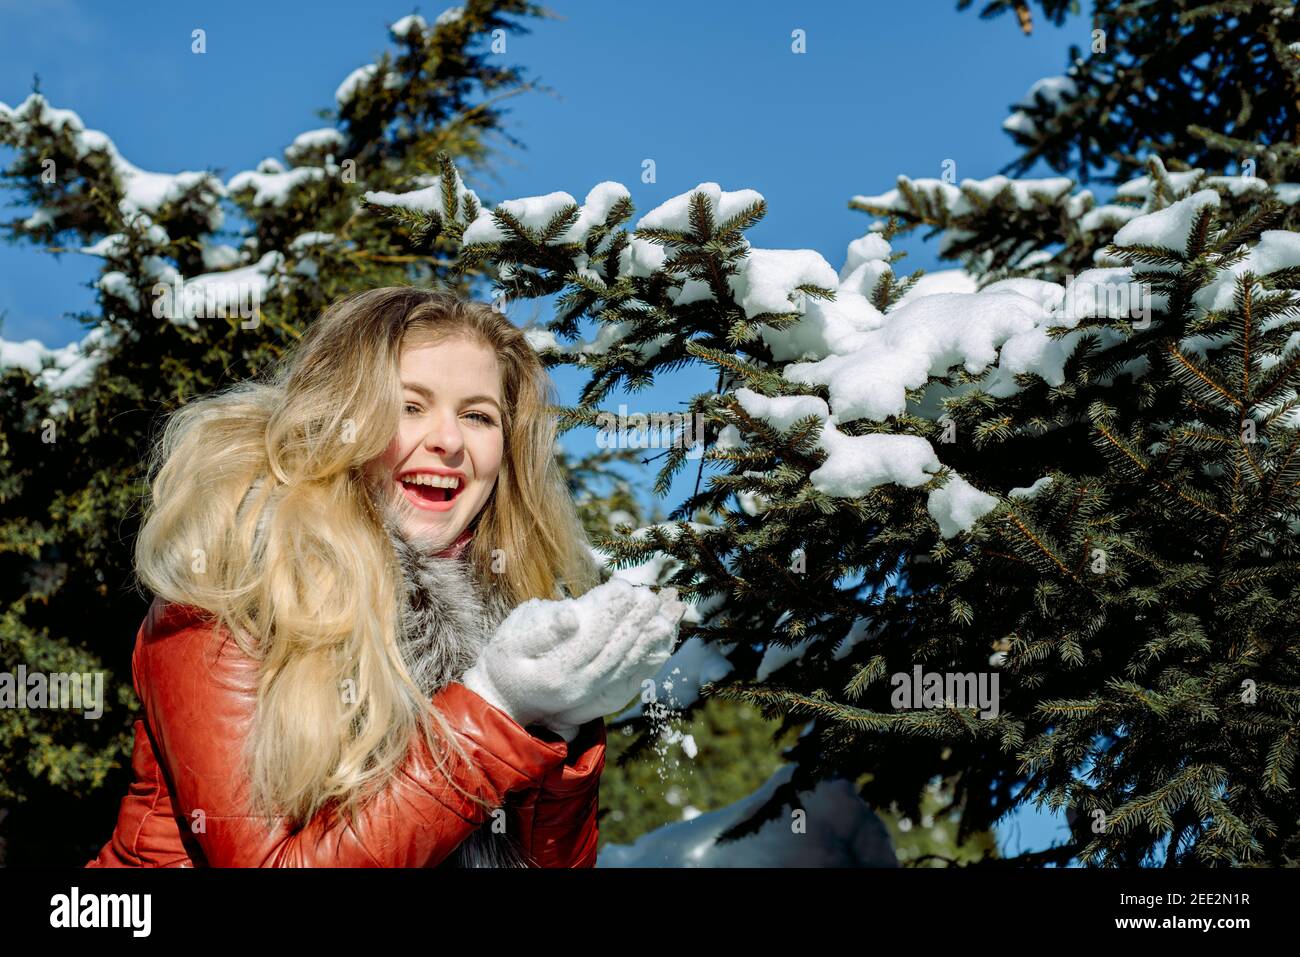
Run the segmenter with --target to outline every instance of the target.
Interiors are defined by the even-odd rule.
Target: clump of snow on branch
[[[463,16],[465,11],[463,6],[455,6],[445,9],[435,20],[435,26],[441,26],[458,22]]]
[[[1021,209],[1033,209],[1043,200],[1050,202],[1059,200],[1068,194],[1073,186],[1073,181],[1064,177],[1036,179],[1010,179],[999,174],[982,180],[964,179],[958,184],[935,178],[919,178],[899,177],[899,186],[882,194],[853,196],[852,202],[855,206],[885,212],[905,212],[909,209],[904,190],[925,195],[953,216],[960,216],[974,212],[977,208],[966,195],[966,191],[986,201],[991,201],[1006,189]]]
[[[111,349],[119,341],[120,333],[104,322],[90,330],[80,341],[52,349],[33,339],[17,342],[0,339],[0,374],[11,368],[22,369],[33,377],[38,387],[55,396],[48,409],[50,415],[61,416],[67,412],[67,403],[63,394],[89,386],[96,370],[107,358]]]
[[[327,174],[327,169],[316,167],[296,167],[288,170],[277,160],[269,157],[260,162],[256,170],[242,172],[231,178],[225,187],[232,196],[247,191],[251,193],[253,205],[282,207],[288,202],[294,192],[310,183],[323,181]]]
[[[554,239],[554,243],[584,243],[591,229],[604,222],[616,202],[630,196],[625,186],[615,182],[603,182],[592,188],[580,208],[577,219]],[[503,210],[530,231],[541,232],[565,207],[578,205],[573,196],[566,192],[558,191],[544,195],[503,201],[495,209]],[[463,239],[464,244],[505,242],[511,237],[497,221],[491,210],[483,209],[466,230]]]
[[[467,199],[477,208],[481,209],[481,203],[476,193],[464,185],[458,170],[455,175],[454,189],[458,208],[455,216],[446,207],[441,174],[429,177],[430,184],[420,189],[399,193],[384,191],[368,191],[364,193],[364,200],[373,205],[392,208],[396,208],[436,215],[445,221],[458,218],[463,210],[467,208]]]
[[[1247,255],[1219,271],[1209,283],[1194,294],[1192,302],[1205,311],[1222,310],[1231,308],[1239,276],[1249,273],[1258,276],[1281,270],[1300,266],[1300,234],[1283,230],[1268,230],[1261,233],[1257,244],[1249,249]],[[1264,324],[1266,331],[1282,321],[1292,321],[1292,316],[1273,317]]]
[[[838,284],[838,275],[819,253],[813,250],[776,250],[751,248],[737,273],[727,277],[735,298],[749,319],[772,313],[786,313],[792,311],[791,295],[799,286],[808,285],[834,289]]]
[[[394,37],[404,40],[411,32],[422,33],[427,27],[427,23],[420,15],[412,14],[403,17],[389,26],[389,30]]]
[[[1056,75],[1042,78],[1033,83],[1014,111],[1002,124],[1003,128],[1009,131],[1033,137],[1037,132],[1037,124],[1026,110],[1035,109],[1052,114],[1059,112],[1072,99],[1078,96],[1078,85],[1070,75]]]
[[[794,383],[829,386],[831,404],[842,423],[863,417],[879,421],[903,413],[906,403],[905,390],[923,386],[930,376],[946,374],[951,367],[959,365],[972,374],[980,374],[999,359],[999,348],[1009,345],[1014,364],[1007,372],[1035,371],[1053,385],[1061,384],[1066,353],[1057,340],[1048,339],[1045,330],[1052,322],[1052,316],[1043,306],[1016,292],[985,292],[972,294],[942,293],[916,299],[890,314],[879,328],[864,335],[857,349],[846,355],[833,355],[813,363],[793,363],[785,368],[784,377]],[[1009,395],[1015,385],[994,391]]]
[[[87,128],[78,114],[72,110],[52,108],[42,95],[34,93],[15,109],[0,102],[0,121],[19,142],[43,129],[66,134],[70,138],[75,155],[81,160],[98,153],[105,158],[122,193],[118,206],[124,216],[131,217],[143,212],[155,214],[165,205],[184,201],[206,214],[208,228],[215,230],[222,226],[224,219],[219,203],[225,190],[216,177],[207,172],[189,171],[171,174],[146,171],[128,162],[119,152],[111,139],[101,131]]]
[[[809,474],[810,484],[825,494],[838,497],[860,497],[888,482],[914,488],[930,481],[942,466],[928,439],[915,435],[881,433],[853,436],[840,433],[825,401],[815,396],[768,397],[740,387],[734,394],[746,413],[780,431],[786,431],[797,421],[811,415],[821,420],[822,424],[818,445],[828,455],[823,464]],[[946,484],[930,493],[928,507],[945,539],[969,528],[974,522],[996,506],[997,499],[975,489],[954,473]]]
[[[299,165],[316,156],[331,156],[344,145],[344,137],[340,131],[332,127],[326,127],[306,131],[298,135],[285,150],[285,156],[292,164]]]
[[[748,208],[763,201],[763,196],[752,188],[726,192],[715,182],[706,182],[699,184],[691,190],[666,201],[643,216],[636,225],[636,229],[662,229],[689,233],[693,231],[690,219],[690,203],[696,194],[702,195],[716,224],[730,220]]]
[[[1173,249],[1181,255],[1187,255],[1187,245],[1192,227],[1197,217],[1205,207],[1218,208],[1220,201],[1219,193],[1214,190],[1202,190],[1159,210],[1139,217],[1126,224],[1115,234],[1114,244],[1121,247],[1144,246],[1157,246]]]

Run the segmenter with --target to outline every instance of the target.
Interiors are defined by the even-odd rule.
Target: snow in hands
[[[576,598],[553,601],[532,599],[514,608],[464,677],[464,685],[508,713],[521,724],[541,723],[571,740],[579,726],[626,705],[646,680],[652,678],[669,658],[680,620],[686,610],[673,587],[655,591],[616,577]]]

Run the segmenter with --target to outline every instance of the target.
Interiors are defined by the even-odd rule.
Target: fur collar
[[[400,618],[400,648],[408,670],[420,689],[429,697],[450,682],[459,680],[509,611],[501,597],[480,585],[465,554],[466,535],[445,552],[431,553],[407,537],[393,520],[384,523],[402,571],[402,604]],[[508,835],[492,832],[490,817],[439,865],[447,868],[526,867],[526,863]]]
[[[429,552],[405,535],[395,523],[389,521],[384,525],[402,571],[399,626],[400,645],[404,660],[417,686],[429,697],[450,682],[459,680],[495,629],[488,621],[487,603],[467,559]]]

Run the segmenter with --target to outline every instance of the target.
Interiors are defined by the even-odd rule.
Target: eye
[[[417,415],[421,411],[421,407],[417,403],[411,402],[404,403],[403,411],[409,411],[413,409]]]
[[[467,414],[472,416],[486,425],[491,426],[495,424],[493,419],[488,415],[484,413],[476,411],[473,411]]]

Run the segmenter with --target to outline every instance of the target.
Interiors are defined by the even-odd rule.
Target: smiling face
[[[370,473],[401,511],[404,532],[434,551],[445,549],[476,517],[492,493],[503,459],[504,441],[500,367],[494,351],[481,342],[456,337],[435,343],[417,342],[403,348],[400,366],[403,400],[397,433],[382,456],[370,463]]]

